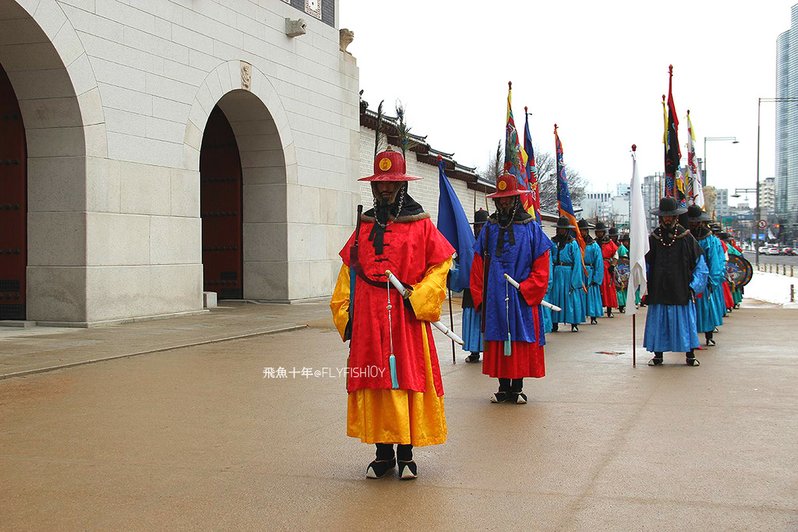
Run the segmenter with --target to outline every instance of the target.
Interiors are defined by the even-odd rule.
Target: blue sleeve
[[[458,257],[457,259],[452,261],[451,267],[447,276],[447,286],[452,292],[459,293],[463,291],[467,286],[462,285],[460,281],[460,258]]]
[[[594,272],[594,282],[599,285],[601,285],[603,281],[604,275],[604,270],[603,257],[597,245],[594,245],[594,262],[593,266]]]
[[[695,268],[693,272],[692,279],[690,286],[694,293],[703,293],[706,287],[709,271],[703,254],[700,255]]]
[[[713,287],[720,286],[724,281],[726,272],[725,265],[725,259],[720,241],[716,240],[711,243],[707,255],[707,259],[709,262],[710,275],[709,284]]]
[[[584,272],[582,262],[582,257],[579,245],[573,240],[568,246],[573,262],[571,278],[571,288],[576,289],[581,289],[584,285]]]

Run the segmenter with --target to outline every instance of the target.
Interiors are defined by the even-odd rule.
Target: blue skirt
[[[571,276],[571,266],[555,266],[551,285],[545,299],[551,303],[561,308],[561,312],[551,311],[551,317],[552,323],[565,323],[577,324],[585,322],[584,292],[580,289],[572,289],[569,280]]]
[[[588,291],[586,295],[586,315],[592,317],[601,317],[603,314],[603,304],[601,296],[600,286],[591,284],[588,288]]]
[[[468,352],[483,352],[483,340],[481,332],[481,312],[476,312],[474,308],[463,308],[462,317],[462,338],[464,342],[462,349]]]
[[[708,287],[702,295],[702,297],[696,299],[696,320],[698,332],[712,332],[715,327],[722,325],[722,316],[714,299],[719,295],[722,297],[722,291],[717,288],[711,291]]]
[[[648,306],[643,345],[649,352],[687,352],[699,346],[696,324],[695,307],[690,303],[686,305],[672,305],[652,304]]]

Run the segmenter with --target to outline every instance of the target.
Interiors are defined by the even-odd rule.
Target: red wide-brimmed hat
[[[410,176],[406,174],[406,165],[405,160],[401,153],[389,149],[380,153],[375,157],[374,164],[374,174],[370,176],[358,179],[358,181],[383,182],[404,182],[422,179],[420,177]]]
[[[504,173],[498,177],[496,187],[497,191],[487,196],[489,198],[497,198],[515,196],[519,196],[530,192],[521,186],[520,186],[515,176],[508,173]]]

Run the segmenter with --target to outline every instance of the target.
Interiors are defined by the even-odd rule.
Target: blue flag
[[[472,228],[469,223],[461,203],[445,174],[443,159],[439,157],[438,161],[439,169],[439,189],[438,216],[437,228],[455,249],[457,253],[456,265],[452,267],[447,284],[452,291],[459,292],[468,287],[474,252],[475,239]]]

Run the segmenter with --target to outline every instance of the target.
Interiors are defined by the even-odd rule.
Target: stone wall
[[[0,0],[0,62],[7,71],[19,100],[25,122],[29,156],[28,319],[82,325],[199,310],[202,306],[201,219],[199,211],[199,154],[206,120],[216,103],[237,114],[236,135],[244,164],[245,210],[245,298],[288,301],[327,296],[334,281],[335,249],[352,224],[358,189],[351,177],[357,173],[359,156],[358,73],[355,59],[339,49],[339,29],[306,15],[307,34],[292,38],[285,36],[285,20],[303,14],[281,0],[260,1],[132,0]],[[264,204],[281,216],[269,219]],[[242,90],[253,97],[243,99],[235,95]]]

